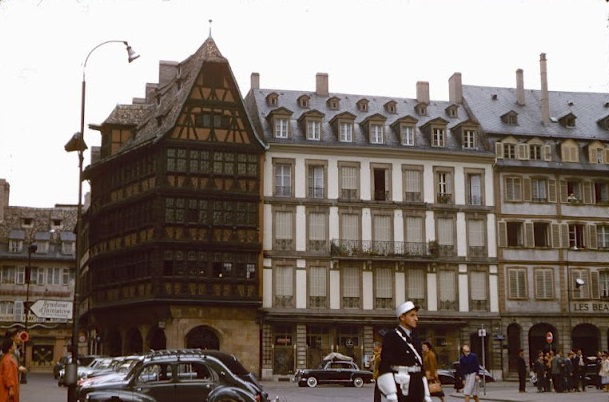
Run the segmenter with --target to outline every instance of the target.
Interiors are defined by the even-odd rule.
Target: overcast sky
[[[10,206],[44,207],[77,203],[78,183],[78,155],[64,152],[63,146],[80,127],[81,87],[83,73],[87,82],[86,125],[102,123],[117,104],[131,103],[133,97],[143,97],[146,82],[158,82],[158,65],[161,60],[182,61],[195,52],[211,32],[222,54],[228,59],[243,96],[250,90],[250,73],[258,71],[262,88],[314,90],[316,72],[329,73],[329,92],[414,98],[417,81],[429,81],[431,99],[448,100],[448,77],[460,71],[464,85],[516,87],[516,69],[523,68],[525,89],[539,89],[539,54],[547,53],[549,91],[609,92],[609,3],[605,0],[195,0],[0,0],[0,176],[11,184]],[[83,72],[84,60],[94,47],[107,40],[127,41],[141,57],[129,65],[124,45],[110,42],[93,51]],[[85,139],[88,145],[100,145],[98,132],[85,129]],[[85,165],[89,164],[89,151],[85,153]]]

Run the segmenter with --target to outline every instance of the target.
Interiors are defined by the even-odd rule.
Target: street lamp
[[[68,402],[76,401],[77,370],[78,360],[78,345],[79,293],[80,260],[79,245],[79,239],[81,228],[82,200],[82,184],[84,152],[87,148],[84,138],[85,112],[86,96],[86,85],[85,72],[87,63],[89,58],[96,49],[106,44],[113,43],[121,43],[125,45],[128,55],[128,62],[130,63],[139,57],[133,50],[127,41],[113,40],[109,40],[101,43],[92,48],[87,55],[83,64],[81,92],[80,131],[74,134],[64,146],[65,151],[70,152],[78,151],[78,166],[79,170],[78,183],[78,195],[75,244],[74,291],[73,297],[72,328],[71,354],[72,356],[70,364],[66,365],[65,379],[68,386],[67,397]]]
[[[35,243],[31,243],[28,248],[28,254],[27,265],[25,269],[26,298],[25,303],[25,313],[24,326],[25,338],[23,341],[23,367],[27,367],[27,351],[28,333],[29,303],[29,292],[31,276],[31,257],[33,252],[34,254],[37,250],[37,246]],[[27,384],[27,372],[26,370],[21,373],[20,384]]]

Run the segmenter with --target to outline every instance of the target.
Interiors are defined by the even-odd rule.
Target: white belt
[[[422,372],[421,371],[421,366],[391,366],[391,369],[396,372],[416,373]]]

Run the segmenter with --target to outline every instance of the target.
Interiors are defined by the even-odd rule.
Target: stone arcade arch
[[[143,339],[140,332],[137,328],[132,328],[127,331],[125,346],[123,353],[128,355],[129,354],[141,354],[143,351]]]
[[[188,332],[186,336],[186,343],[185,341],[186,348],[197,348],[213,350],[220,350],[220,342],[218,337],[215,331],[210,327],[206,326],[197,326]]]
[[[528,350],[529,361],[534,361],[539,351],[546,352],[550,350],[558,350],[558,332],[556,328],[550,324],[546,323],[539,323],[532,326],[529,331],[529,352]],[[552,333],[552,343],[547,343],[547,334]]]
[[[574,349],[582,349],[583,356],[595,356],[598,351],[601,350],[600,339],[600,329],[591,324],[586,323],[580,324],[574,327],[572,333],[572,344]]]
[[[515,323],[510,323],[507,328],[507,349],[508,371],[509,373],[513,372],[517,372],[517,362],[518,352],[522,347],[522,328],[519,324]]]
[[[150,349],[155,350],[167,349],[167,343],[166,336],[164,330],[158,327],[156,327],[151,329],[148,335],[147,343],[148,343]]]
[[[122,355],[122,341],[120,333],[117,329],[113,329],[108,331],[107,340],[106,342],[107,346],[107,354],[110,356],[118,356]]]

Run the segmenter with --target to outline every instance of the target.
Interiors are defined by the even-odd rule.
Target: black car
[[[78,402],[86,402],[198,402],[202,401],[215,402],[268,402],[266,394],[251,382],[244,380],[212,353],[198,349],[180,349],[178,350],[161,350],[152,352],[143,356],[141,361],[134,365],[128,374],[123,378],[113,378],[103,381],[84,384],[78,389]]]
[[[348,356],[342,356],[337,359],[335,357],[323,360],[319,368],[315,369],[298,369],[292,379],[292,381],[297,383],[301,387],[307,386],[310,387],[315,387],[319,384],[339,384],[360,387],[368,383],[374,383],[373,375],[372,371],[362,370]]]

